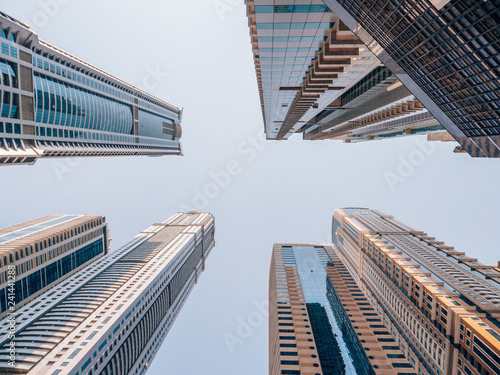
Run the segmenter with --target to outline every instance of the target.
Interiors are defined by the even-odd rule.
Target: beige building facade
[[[336,209],[333,220],[333,242],[339,258],[354,278],[358,286],[366,296],[394,339],[417,372],[422,374],[491,375],[500,373],[500,273],[498,268],[485,265],[419,230],[414,229],[379,211],[362,208]]]

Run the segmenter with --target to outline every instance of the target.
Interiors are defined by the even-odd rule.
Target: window
[[[299,361],[283,360],[281,362],[282,365],[299,365]]]
[[[72,359],[76,357],[76,355],[82,350],[80,349],[76,349],[68,358],[68,359]]]
[[[492,329],[485,329],[485,331],[489,333],[491,335],[498,341],[500,342],[500,334]]]
[[[408,363],[392,363],[393,368],[412,368],[412,366]]]
[[[387,358],[392,359],[403,359],[406,357],[402,354],[386,354]]]

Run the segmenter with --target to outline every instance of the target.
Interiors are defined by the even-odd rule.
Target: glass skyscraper
[[[267,139],[286,140],[292,133],[302,133],[305,140],[337,139],[352,142],[447,130],[460,145],[456,151],[469,153],[472,157],[500,157],[500,83],[499,34],[500,6],[494,1],[438,0],[384,1],[348,0],[314,0],[302,1],[246,0],[251,40]]]
[[[140,233],[118,250],[109,253],[22,308],[17,312],[15,339],[15,366],[9,365],[9,355],[11,351],[10,322],[7,318],[0,322],[0,374],[13,374],[85,375],[94,374],[114,375],[119,374],[142,374],[146,372],[189,294],[205,267],[205,259],[214,245],[214,217],[198,210],[186,213],[178,213],[163,222],[154,224]]]
[[[269,375],[282,375],[334,375],[338,374],[355,375],[379,375],[417,374],[401,350],[395,343],[384,322],[379,318],[368,300],[338,258],[330,245],[296,244],[274,244],[270,275],[269,360]]]
[[[108,244],[109,240],[107,224],[103,216],[81,215],[51,215],[7,228],[0,229],[0,318],[4,317],[9,313],[15,312],[20,308],[74,274],[83,269],[96,260],[108,253]]]
[[[181,128],[182,110],[135,87],[39,39],[29,26],[0,12],[0,165],[23,164],[34,164],[38,158],[89,156],[137,155],[157,156],[182,154],[180,139],[182,132]]]
[[[472,157],[500,157],[500,57],[499,32],[500,8],[498,1],[440,0],[322,0],[346,24],[395,75],[463,147]]]

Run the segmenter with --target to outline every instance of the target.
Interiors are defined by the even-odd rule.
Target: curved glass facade
[[[1,108],[0,115],[1,117],[12,118],[19,118],[19,98],[18,94],[12,93],[8,91],[0,91],[0,104]],[[1,58],[0,59],[0,83],[1,85],[18,88],[18,80],[15,67],[12,63]]]
[[[35,72],[34,74],[35,92],[36,121],[41,123],[104,131],[126,134],[131,134],[133,130],[133,119],[131,107],[128,105],[81,88]]]
[[[12,62],[4,60],[3,58],[0,58],[1,84],[7,86],[13,87],[17,87],[17,76],[15,68]]]

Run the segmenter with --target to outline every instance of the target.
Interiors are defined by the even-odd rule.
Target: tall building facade
[[[214,219],[210,214],[196,211],[185,213],[178,213],[161,223],[156,223],[139,234],[121,248],[108,254],[20,310],[16,319],[15,366],[9,365],[8,359],[10,344],[8,319],[0,321],[0,373],[5,374],[73,375],[98,374],[144,374],[147,370],[185,301],[205,267],[205,259],[214,245]]]
[[[500,57],[499,32],[500,8],[498,1],[438,0],[382,1],[350,0],[322,0],[395,75],[472,157],[500,157]]]
[[[270,273],[269,356],[269,375],[327,375],[342,374],[353,375],[357,374],[368,375],[416,375],[415,371],[389,332],[388,328],[375,311],[369,299],[357,285],[330,245],[296,244],[274,244]]]
[[[108,253],[108,244],[109,240],[107,224],[104,217],[89,215],[52,215],[0,230],[0,318],[7,316],[54,287]]]
[[[320,0],[301,1],[299,5],[295,1],[246,0],[249,27],[266,134],[268,139],[283,140],[295,133],[302,133],[305,140],[337,139],[349,142],[375,139],[445,130],[420,102],[355,34],[343,23],[341,18]]]
[[[182,154],[180,140],[182,133],[181,125],[182,110],[135,87],[43,41],[25,24],[5,14],[0,12],[0,90],[1,94],[0,127],[0,165],[33,164],[40,158],[129,155],[146,155],[153,156]]]
[[[379,319],[392,339],[390,344],[399,348],[418,374],[491,375],[500,374],[500,268],[484,265],[421,231],[416,230],[378,211],[360,208],[346,208],[334,211],[332,231],[334,250],[340,262],[354,280],[353,284],[363,293],[373,310],[373,315]]]

